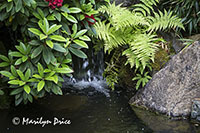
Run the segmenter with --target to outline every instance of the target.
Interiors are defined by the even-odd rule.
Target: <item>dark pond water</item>
[[[141,110],[134,108],[134,112],[128,103],[128,99],[123,92],[111,92],[109,97],[107,97],[102,93],[97,92],[92,94],[88,93],[77,92],[75,93],[67,93],[63,96],[49,96],[34,103],[30,105],[20,106],[16,108],[12,108],[8,110],[0,110],[0,133],[150,133],[154,132],[163,133],[196,133],[200,132],[200,129],[187,121],[172,121],[165,117],[160,116]],[[55,125],[49,124],[42,127],[42,125],[22,125],[23,118],[27,118],[35,120],[40,119],[42,116],[43,121],[48,120],[54,122],[54,119],[58,118],[60,120],[70,120],[71,124]],[[13,117],[18,117],[20,121],[19,125],[14,125],[12,121]]]

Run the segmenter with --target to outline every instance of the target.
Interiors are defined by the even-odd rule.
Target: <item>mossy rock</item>
[[[160,48],[159,51],[156,52],[155,57],[154,63],[151,64],[154,71],[158,71],[165,66],[165,64],[169,61],[170,57],[166,51],[164,49]]]

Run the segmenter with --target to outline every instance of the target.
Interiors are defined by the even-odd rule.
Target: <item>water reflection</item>
[[[198,130],[194,128],[194,126],[184,121],[169,121],[162,117],[147,113],[147,112],[135,110],[135,113],[128,104],[128,100],[123,94],[114,92],[110,93],[110,97],[107,97],[101,93],[96,93],[92,96],[84,95],[70,94],[62,96],[50,96],[43,99],[39,100],[33,104],[25,106],[21,106],[7,110],[0,110],[1,117],[0,118],[0,133],[23,133],[27,132],[32,133],[38,132],[36,133],[146,133],[159,132],[163,133],[178,132],[182,133],[183,132],[197,132]],[[20,118],[24,117],[28,117],[34,119],[38,117],[43,117],[43,119],[51,119],[55,117],[59,118],[63,118],[70,119],[72,123],[69,125],[65,125],[57,126],[47,125],[42,128],[40,124],[35,126],[31,125],[25,126],[19,125],[17,126],[12,124],[12,118],[17,116]]]

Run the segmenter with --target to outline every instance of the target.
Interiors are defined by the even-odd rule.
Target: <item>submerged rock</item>
[[[192,118],[197,120],[200,121],[200,99],[199,98],[195,98],[197,99],[194,99],[192,106],[191,117]]]
[[[167,114],[170,116],[189,116],[191,113],[192,101],[196,98],[200,98],[200,42],[195,42],[187,48],[183,50],[172,58],[165,67],[155,74],[149,82],[144,89],[142,89],[130,100],[130,104],[141,106],[145,107],[145,108],[154,110],[161,113]]]

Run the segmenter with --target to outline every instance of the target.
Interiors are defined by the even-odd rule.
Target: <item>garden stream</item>
[[[35,100],[34,104],[23,105],[7,110],[0,110],[0,133],[74,133],[150,133],[154,132],[163,133],[196,133],[200,132],[200,129],[192,123],[186,120],[177,121],[171,120],[166,117],[135,108],[132,109],[128,103],[130,97],[130,93],[122,90],[126,90],[118,88],[113,92],[109,90],[101,75],[104,67],[103,60],[103,52],[99,53],[95,56],[93,51],[89,51],[88,59],[83,60],[75,59],[77,63],[73,66],[76,73],[73,78],[66,78],[63,89],[63,96],[50,95],[42,99]],[[39,119],[52,121],[52,124],[46,124],[43,128],[41,124],[30,124],[26,125],[26,121],[22,125],[23,118],[31,120],[39,120]],[[59,119],[61,121],[70,120],[71,123],[59,125],[53,125],[55,119]],[[17,116],[19,120],[15,119],[14,124],[12,120]]]

